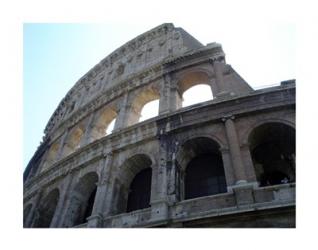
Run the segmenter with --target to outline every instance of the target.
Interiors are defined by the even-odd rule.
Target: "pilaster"
[[[109,202],[111,198],[112,194],[110,186],[111,186],[110,182],[113,158],[113,154],[112,153],[108,153],[108,154],[104,156],[104,160],[102,162],[103,165],[101,169],[100,180],[97,185],[97,189],[93,207],[92,211],[92,215],[88,218],[88,227],[101,227],[102,225],[103,214],[105,213],[109,213],[108,208],[109,210],[110,206]]]
[[[236,130],[234,121],[234,116],[227,116],[222,118],[223,123],[224,122],[225,126],[226,134],[230,151],[230,153],[232,164],[234,171],[236,182],[236,184],[244,183],[248,182],[247,181],[246,175],[241,156],[240,148],[239,144]]]

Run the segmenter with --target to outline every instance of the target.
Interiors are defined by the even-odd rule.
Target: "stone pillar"
[[[153,168],[152,180],[151,201],[150,200],[152,214],[151,217],[152,221],[156,221],[165,220],[168,218],[168,208],[167,185],[167,155],[165,141],[161,136],[165,137],[165,135],[159,136],[159,141],[158,157],[157,159],[158,165]]]
[[[88,121],[87,121],[85,129],[84,134],[81,139],[80,142],[80,146],[83,146],[91,142],[91,137],[90,139],[92,129],[93,121],[94,123],[95,113],[94,113],[92,114],[91,114]]]
[[[64,133],[61,138],[59,149],[56,157],[56,161],[60,160],[63,156],[64,145],[66,141],[69,131],[69,129],[67,129]]]
[[[236,180],[236,184],[246,183],[247,181],[246,175],[243,164],[241,156],[240,148],[234,122],[233,123],[234,117],[235,116],[230,116],[222,118],[222,120],[225,124],[226,134],[229,146],[232,163]]]
[[[72,175],[69,180],[69,185],[67,185],[67,189],[64,195],[64,201],[59,218],[55,223],[54,227],[63,227],[67,226],[68,212],[70,211],[68,211],[72,204],[71,203],[71,199],[77,183],[78,183],[78,178],[70,173],[68,174],[71,175]]]
[[[216,60],[216,61],[213,62],[214,71],[215,73],[216,85],[218,90],[218,94],[224,92],[224,82],[223,73],[224,63]]]
[[[160,91],[159,108],[159,115],[169,113],[169,83],[170,79],[168,76],[164,76],[161,78],[160,85]]]
[[[246,175],[248,183],[249,182],[254,182],[256,185],[257,181],[256,172],[254,167],[248,143],[241,145],[241,153]]]
[[[31,228],[33,225],[35,213],[39,203],[41,196],[41,192],[38,192],[35,197],[33,203],[32,201],[32,205],[31,209],[28,214],[25,222],[24,228]]]
[[[114,126],[114,131],[119,130],[125,127],[126,120],[127,114],[128,96],[128,92],[126,92],[123,97],[118,115]]]
[[[224,60],[221,59],[213,61],[213,65],[215,74],[215,79],[216,83],[215,84],[218,92],[214,95],[218,98],[226,98],[234,94],[235,93],[232,93],[230,88],[227,83],[224,79],[224,71],[226,67]]]
[[[54,215],[51,222],[50,227],[54,228],[59,226],[60,224],[60,219],[61,221],[63,211],[65,207],[66,197],[67,199],[67,193],[69,192],[70,186],[72,182],[72,178],[70,174],[68,174],[64,180],[64,182],[60,196],[58,202],[57,206],[55,210]]]
[[[172,112],[182,107],[182,98],[179,92],[179,88],[176,80],[172,78],[169,74],[165,74],[164,77],[162,84],[160,96],[159,107],[159,114],[163,114],[167,113]]]
[[[109,202],[109,195],[108,191],[110,190],[110,182],[112,166],[113,158],[113,154],[109,152],[102,161],[102,166],[101,170],[100,179],[97,185],[97,189],[94,203],[93,207],[92,214],[87,220],[88,220],[88,227],[102,227],[103,221],[103,214],[105,211],[105,207],[106,207],[105,203]]]
[[[228,148],[221,148],[220,151],[222,155],[223,164],[225,175],[227,186],[230,187],[234,185],[235,185],[235,176],[233,167],[231,162],[230,153]]]

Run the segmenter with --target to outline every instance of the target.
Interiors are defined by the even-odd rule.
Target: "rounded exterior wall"
[[[176,28],[171,24],[163,24],[141,35],[122,46],[98,64],[79,80],[63,99],[47,124],[43,141],[26,168],[24,175],[24,227],[295,227],[295,182],[283,182],[276,185],[261,185],[259,178],[259,163],[255,163],[254,151],[250,147],[249,136],[262,124],[275,123],[284,124],[295,129],[295,85],[293,81],[274,87],[255,91],[225,61],[225,56],[220,44],[214,43],[204,46],[181,28]],[[208,84],[211,88],[213,99],[205,102],[182,108],[182,95],[187,89],[199,84]],[[133,182],[137,189],[142,183],[136,184],[138,174],[149,167],[152,173],[147,178],[151,190],[143,190],[151,195],[139,209],[126,208],[128,203],[137,204],[138,194],[130,195]],[[211,155],[217,155],[220,176],[203,178],[204,174],[196,173],[195,164],[204,163],[208,169]],[[143,106],[152,100],[159,100],[158,116],[139,123]],[[194,186],[186,182],[199,183],[194,192],[207,195],[196,194],[195,198],[186,198],[185,189]],[[222,178],[222,192],[216,192],[217,183]],[[111,133],[105,133],[113,120],[115,125]],[[295,173],[295,153],[291,164]],[[199,178],[189,178],[189,173]],[[43,216],[44,208],[49,212]],[[204,188],[215,190],[207,192]]]

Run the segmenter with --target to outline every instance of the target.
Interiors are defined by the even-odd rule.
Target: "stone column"
[[[103,221],[103,213],[108,211],[105,211],[106,205],[106,203],[110,202],[109,198],[110,197],[108,196],[113,194],[109,193],[110,189],[111,169],[112,171],[113,154],[111,153],[108,154],[104,156],[106,157],[102,160],[102,166],[101,170],[100,179],[97,185],[97,189],[94,203],[93,207],[92,214],[87,220],[88,220],[88,227],[102,227]]]
[[[163,76],[161,79],[160,84],[160,91],[159,108],[159,115],[169,113],[169,87],[168,89],[169,83],[169,79],[171,79],[167,76]]]
[[[229,146],[232,163],[236,179],[236,184],[246,183],[246,175],[242,161],[241,155],[240,148],[234,122],[233,123],[234,117],[235,116],[229,116],[222,118],[222,120],[225,124],[226,134]]]
[[[214,61],[213,64],[215,74],[216,84],[216,85],[218,89],[218,93],[224,92],[224,84],[223,73],[224,63],[218,61]]]
[[[241,151],[243,163],[244,163],[245,171],[248,183],[249,182],[254,182],[256,185],[257,181],[256,172],[254,166],[251,155],[248,143],[241,145]]]
[[[84,134],[81,139],[80,142],[80,146],[83,146],[91,142],[90,136],[91,134],[92,129],[92,125],[94,121],[95,115],[95,113],[91,114],[88,121],[87,121],[85,129]]]
[[[234,185],[235,185],[235,176],[233,167],[231,162],[230,153],[228,148],[221,148],[220,151],[222,155],[223,164],[225,175],[227,186],[230,187]]]
[[[253,183],[248,183],[246,174],[244,166],[242,160],[241,152],[236,130],[235,125],[233,121],[235,116],[228,116],[221,119],[225,124],[226,133],[228,141],[230,152],[232,164],[236,181],[234,186],[228,187],[228,191],[232,191],[235,196],[237,206],[244,206],[250,204],[254,202],[254,197],[253,193],[254,185]]]
[[[71,199],[75,189],[76,185],[78,182],[78,176],[77,176],[73,174],[70,173],[68,174],[72,176],[70,177],[69,178],[69,185],[67,185],[67,189],[64,195],[64,201],[61,211],[60,209],[61,213],[59,216],[59,219],[56,221],[54,226],[57,227],[63,227],[67,226],[67,219],[69,210],[72,204],[71,203]],[[78,171],[77,174],[78,175]]]
[[[64,133],[61,138],[60,144],[58,152],[56,156],[56,161],[60,160],[63,156],[63,153],[64,145],[66,141],[69,131],[69,129],[67,129]]]
[[[167,113],[172,112],[182,107],[182,98],[179,92],[179,87],[178,89],[177,81],[170,76],[170,74],[165,74],[163,79],[160,96],[159,107],[159,114],[163,114]]]
[[[70,186],[72,182],[72,177],[69,173],[64,180],[64,184],[59,198],[57,206],[55,210],[54,215],[51,222],[50,227],[54,228],[59,226],[62,216],[63,211],[65,207],[66,197],[67,199],[67,193],[69,192]]]
[[[114,131],[120,130],[121,129],[125,127],[125,125],[127,117],[127,113],[128,97],[128,92],[126,92],[123,97],[118,115],[116,119],[114,127]]]
[[[218,98],[226,98],[234,94],[233,92],[232,94],[230,87],[229,87],[227,82],[224,79],[224,71],[226,67],[226,65],[224,61],[219,59],[220,60],[217,60],[213,61],[213,65],[215,74],[216,88],[217,86],[218,92],[214,95]]]
[[[151,202],[151,206],[152,216],[151,214],[152,221],[166,220],[168,217],[168,211],[167,182],[167,164],[168,160],[167,159],[166,144],[165,135],[160,135],[158,142],[159,146],[158,151],[158,157],[157,159],[158,165],[153,168],[152,181],[151,199],[150,204]]]

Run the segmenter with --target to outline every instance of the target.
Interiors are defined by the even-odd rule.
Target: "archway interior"
[[[72,196],[70,210],[69,209],[70,225],[68,226],[74,226],[85,223],[87,222],[87,218],[91,215],[95,199],[97,187],[98,177],[96,173],[88,173],[80,179],[74,191]]]
[[[159,112],[159,102],[160,96],[159,91],[155,88],[150,86],[149,88],[140,91],[136,93],[136,95],[132,102],[128,116],[127,121],[127,126],[132,125],[144,120],[157,116]]]
[[[182,107],[185,107],[210,100],[214,99],[213,98],[211,90],[211,87],[207,84],[198,84],[188,89],[183,93],[182,98]]]
[[[211,86],[209,84],[210,80],[208,75],[206,72],[200,71],[192,71],[194,72],[189,72],[184,75],[179,82],[178,85],[179,92],[182,100],[182,107],[190,106],[195,104],[213,99],[213,95]]]
[[[80,146],[81,139],[84,134],[84,130],[82,125],[80,125],[74,128],[73,129],[69,135],[67,141],[64,146],[63,151],[63,156],[66,156],[72,153],[77,150]]]
[[[141,115],[139,121],[139,122],[144,121],[153,117],[158,116],[159,110],[159,99],[158,99],[151,101],[144,105],[141,111]]]
[[[117,209],[116,209],[115,213],[123,213],[145,208],[150,206],[151,187],[152,169],[152,161],[147,155],[143,154],[137,154],[125,160],[125,161],[120,168],[120,171],[118,177],[119,184],[115,192],[119,194],[115,205]]]
[[[221,193],[227,192],[227,187],[223,163],[218,144],[212,139],[204,137],[200,137],[186,141],[177,155],[177,161],[181,169],[181,183],[185,183],[179,186],[184,189],[181,192],[184,199],[189,199]]]
[[[117,114],[114,107],[110,105],[104,108],[100,111],[99,112],[92,126],[92,128],[90,132],[90,136],[89,141],[91,142],[101,138],[112,133],[114,126],[116,120]]]
[[[46,196],[40,204],[40,205],[37,212],[37,217],[33,227],[40,228],[46,228],[50,227],[51,222],[53,218],[56,208],[59,198],[59,191],[56,189],[54,189]]]
[[[114,118],[108,125],[105,132],[106,132],[106,135],[108,135],[112,133],[113,132],[116,121],[116,118]]]
[[[200,154],[190,161],[186,169],[185,188],[185,199],[189,199],[221,193],[223,193],[227,191],[225,178],[223,166],[221,157],[217,154],[209,153],[211,154]]]
[[[127,212],[129,212],[145,208],[150,207],[151,185],[151,178],[152,172],[151,168],[146,168],[138,173],[134,178],[131,184],[130,185],[127,204]]]
[[[257,178],[261,186],[265,186],[295,182],[295,129],[289,126],[281,123],[268,123],[260,126],[253,130],[249,138],[250,150]]]

